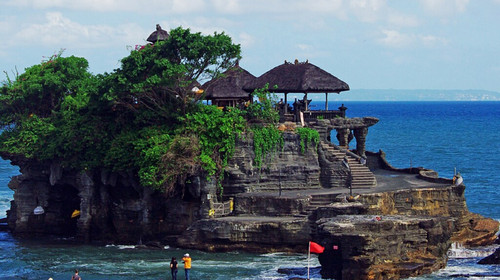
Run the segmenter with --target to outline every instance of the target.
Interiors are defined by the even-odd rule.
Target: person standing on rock
[[[175,257],[172,257],[170,264],[172,279],[173,280],[177,280],[177,273],[178,263]]]
[[[72,276],[71,280],[81,280],[81,276],[80,278],[78,269],[75,269],[75,274]]]
[[[182,259],[183,263],[184,263],[185,275],[185,279],[188,280],[189,280],[189,274],[191,267],[191,262],[192,260],[188,253],[186,253]]]

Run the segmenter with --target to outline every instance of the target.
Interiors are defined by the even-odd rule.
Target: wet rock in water
[[[289,280],[300,280],[307,279],[307,268],[305,267],[302,267],[298,268],[280,268],[278,269],[278,273],[283,274],[289,276],[293,276],[290,278],[287,279]],[[312,267],[309,269],[309,273],[315,275],[320,273],[321,267]]]
[[[478,264],[500,264],[500,248],[497,248],[495,252],[491,255],[484,258],[479,261]]]

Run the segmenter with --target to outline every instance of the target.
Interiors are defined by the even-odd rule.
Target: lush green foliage
[[[277,97],[273,94],[269,92],[268,83],[264,88],[256,89],[252,94],[252,98],[258,99],[258,102],[251,103],[246,109],[246,115],[248,120],[254,124],[251,129],[253,135],[255,156],[254,161],[257,167],[261,168],[263,161],[270,153],[283,146],[283,141],[282,132],[277,129],[276,125],[279,120],[279,112],[275,109]]]
[[[269,92],[268,87],[268,83],[264,88],[256,89],[252,94],[252,98],[257,98],[260,102],[254,102],[249,105],[247,109],[247,117],[251,122],[264,123],[269,123],[276,124],[279,120],[279,112],[274,109],[276,105],[276,101],[277,97],[273,94]]]
[[[18,155],[39,160],[59,160],[65,167],[79,169],[105,168],[115,171],[132,171],[136,173],[142,184],[170,192],[176,191],[170,187],[180,182],[200,165],[210,174],[218,174],[234,149],[234,132],[241,131],[241,112],[223,112],[198,105],[203,95],[191,90],[200,81],[211,78],[233,65],[240,56],[240,46],[232,43],[231,38],[223,33],[205,36],[198,33],[192,33],[187,29],[177,28],[171,31],[168,40],[132,50],[129,56],[123,58],[121,67],[113,72],[100,75],[93,75],[87,71],[88,63],[84,58],[62,57],[60,53],[29,68],[13,80],[8,77],[1,89],[0,100],[0,153],[5,157]]]
[[[116,106],[139,113],[137,117],[147,123],[155,122],[159,119],[166,121],[175,121],[177,115],[182,115],[192,110],[194,106],[203,96],[192,91],[198,81],[211,79],[235,63],[240,57],[240,46],[232,43],[230,37],[224,34],[216,33],[212,36],[204,36],[199,33],[192,33],[187,29],[177,28],[170,31],[170,36],[168,40],[158,42],[153,45],[147,45],[132,51],[130,55],[122,60],[122,68],[117,70],[114,74],[108,77],[110,86],[104,97],[114,102]]]
[[[97,79],[87,72],[88,63],[84,58],[70,57],[62,58],[59,54],[53,56],[48,60],[29,68],[14,81],[7,84],[3,87],[0,99],[0,124],[3,129],[0,151],[7,153],[23,155],[30,158],[42,159],[61,159],[63,165],[81,168],[88,168],[97,164],[102,153],[99,148],[102,144],[107,129],[103,129],[102,120],[98,115],[93,115],[88,107],[90,96],[96,94]]]
[[[22,156],[36,160],[57,160],[65,167],[79,170],[101,168],[116,172],[125,172],[136,175],[142,185],[163,191],[168,194],[182,193],[189,177],[203,169],[209,177],[215,177],[222,192],[223,171],[234,151],[236,137],[246,129],[247,119],[255,125],[252,129],[255,146],[256,164],[259,168],[266,156],[283,145],[282,133],[275,126],[280,117],[275,109],[276,99],[266,87],[253,93],[253,97],[260,101],[252,103],[242,111],[235,108],[224,110],[200,104],[203,95],[193,90],[198,81],[212,78],[235,63],[240,57],[240,46],[232,43],[231,38],[222,33],[209,36],[193,33],[186,29],[179,28],[171,30],[169,40],[131,50],[130,56],[123,58],[121,67],[113,72],[100,75],[93,75],[87,71],[88,63],[84,58],[62,57],[60,53],[27,69],[13,81],[9,78],[2,88],[0,96],[0,153],[5,157]],[[304,135],[309,142],[311,138],[310,133]]]
[[[7,129],[2,133],[1,137],[3,149],[7,150],[14,154],[21,154],[29,158],[37,157],[45,145],[45,140],[55,129],[52,124],[35,115],[31,116],[26,118],[16,126],[16,129]]]
[[[243,113],[236,108],[232,108],[226,111],[220,110],[213,106],[200,106],[200,111],[193,114],[187,114],[184,120],[184,126],[181,133],[188,135],[196,135],[198,139],[200,153],[199,160],[204,170],[211,176],[215,175],[217,180],[218,186],[222,188],[221,184],[223,177],[223,171],[234,151],[236,137],[245,129],[246,121],[243,117]],[[220,191],[222,195],[222,189]]]
[[[295,129],[297,130],[295,131],[299,134],[300,140],[301,152],[304,153],[306,148],[309,143],[313,144],[316,148],[319,143],[319,140],[320,136],[317,130],[305,127],[299,127]]]
[[[283,139],[282,132],[274,126],[255,126],[251,128],[252,133],[253,131],[254,149],[255,156],[254,160],[257,167],[260,168],[264,159],[271,153],[279,148],[283,147]]]
[[[18,76],[16,80],[4,85],[0,99],[0,125],[4,126],[12,124],[17,124],[27,116],[32,114],[43,118],[50,117],[54,112],[59,110],[62,103],[70,96],[80,99],[93,90],[91,74],[87,72],[88,63],[85,59],[72,56],[63,59],[60,54],[53,56],[48,60],[26,69],[26,72]]]

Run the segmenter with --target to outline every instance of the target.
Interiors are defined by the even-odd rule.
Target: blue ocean
[[[460,172],[464,179],[469,210],[500,221],[500,197],[497,190],[500,180],[500,161],[496,159],[500,152],[500,102],[345,102],[348,117],[374,116],[380,119],[379,123],[370,128],[367,139],[367,150],[373,151],[384,150],[391,165],[401,168],[420,166],[436,170],[442,177],[451,178],[455,172]],[[237,279],[287,279],[294,276],[306,278],[307,254],[252,254],[240,252],[226,253],[210,253],[166,247],[162,250],[146,250],[118,244],[102,246],[75,245],[69,240],[19,240],[4,232],[0,232],[0,279],[69,279],[74,269],[78,268],[83,280],[108,279],[130,280],[135,279],[170,279],[168,264],[172,256],[179,258],[187,251],[193,258],[192,279],[216,280]],[[453,246],[449,253],[450,258],[447,268],[430,275],[412,278],[412,280],[451,279],[500,279],[500,266],[476,265],[478,260],[494,251],[495,247],[469,249]],[[18,169],[6,161],[0,160],[0,218],[5,217],[14,193],[7,187],[10,177],[18,174]],[[278,268],[295,268],[296,275],[284,275],[277,272]],[[312,101],[312,109],[323,109],[324,103]],[[311,269],[311,279],[321,279],[317,269]],[[320,266],[317,257],[313,256],[310,261],[310,267]],[[329,108],[340,107],[340,102],[329,102]],[[184,279],[183,271],[179,270],[178,279]],[[351,142],[351,148],[355,148],[355,143]]]

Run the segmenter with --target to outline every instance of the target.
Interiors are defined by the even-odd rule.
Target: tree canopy
[[[172,183],[194,170],[187,168],[174,174],[166,172],[183,146],[202,147],[201,152],[193,150],[186,165],[203,167],[213,174],[221,153],[225,153],[223,145],[209,147],[208,143],[224,143],[224,139],[217,140],[212,138],[221,137],[228,138],[228,128],[223,125],[215,125],[214,129],[225,130],[225,133],[214,133],[206,137],[195,125],[202,115],[218,114],[217,118],[204,118],[211,120],[225,120],[228,125],[242,121],[237,117],[220,112],[201,110],[200,101],[203,95],[192,89],[202,81],[212,78],[236,63],[240,56],[240,46],[233,43],[230,37],[223,33],[204,35],[180,27],[170,31],[170,36],[167,40],[149,44],[133,50],[121,62],[121,67],[110,73],[94,75],[89,72],[87,59],[79,57],[63,57],[61,52],[38,64],[30,67],[12,80],[8,77],[1,90],[0,99],[0,124],[2,131],[0,138],[0,151],[3,157],[22,156],[36,160],[58,160],[63,167],[79,169],[105,168],[114,171],[135,170],[142,184],[161,189],[170,186],[169,192],[173,190]],[[190,122],[186,127],[182,122]]]
[[[207,176],[214,176],[221,183],[224,169],[233,152],[237,135],[248,128],[247,119],[254,123],[275,123],[279,119],[266,88],[253,93],[261,102],[251,104],[242,110],[235,108],[224,110],[202,104],[203,94],[196,89],[202,81],[211,79],[233,66],[240,58],[240,46],[233,43],[230,37],[223,33],[204,35],[180,27],[170,31],[168,39],[136,48],[126,57],[121,60],[121,67],[110,73],[93,75],[88,70],[88,60],[78,57],[63,57],[61,52],[38,64],[30,67],[12,80],[8,77],[1,90],[0,99],[0,155],[5,158],[19,156],[39,161],[57,161],[65,168],[77,170],[104,169],[117,172],[121,171],[132,172],[142,184],[162,191],[169,195],[183,193],[185,183],[189,176],[204,171]]]
[[[105,93],[105,97],[112,101],[117,108],[123,108],[136,112],[143,111],[143,120],[151,122],[151,118],[163,121],[171,120],[172,116],[183,115],[195,109],[192,107],[200,101],[202,94],[193,90],[202,81],[211,79],[229,67],[234,65],[240,57],[240,46],[232,43],[231,38],[223,33],[216,33],[210,36],[205,36],[198,33],[192,33],[187,29],[183,29],[179,27],[170,31],[170,37],[166,40],[143,46],[131,52],[129,56],[122,59],[122,67],[108,77],[110,89]]]

